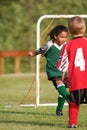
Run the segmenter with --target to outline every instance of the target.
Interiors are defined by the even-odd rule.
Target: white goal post
[[[54,106],[58,103],[48,103],[40,104],[40,55],[37,55],[36,58],[36,107],[41,106]],[[36,38],[37,44],[36,42],[37,46],[36,44],[36,49],[40,48],[40,25],[42,21],[43,20],[47,18],[70,18],[74,16],[80,16],[84,18],[87,18],[87,15],[44,15],[40,17],[37,22],[37,34]]]

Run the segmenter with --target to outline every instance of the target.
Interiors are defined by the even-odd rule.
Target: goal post
[[[36,58],[36,104],[37,108],[39,106],[54,106],[58,103],[47,103],[41,104],[40,101],[40,55],[37,55]],[[56,19],[65,18],[70,18],[76,16],[80,16],[84,18],[87,18],[87,15],[44,15],[40,17],[37,22],[37,28],[36,32],[37,30],[36,43],[36,49],[40,48],[40,27],[41,23],[43,20],[49,18],[47,19],[54,18],[58,18]]]

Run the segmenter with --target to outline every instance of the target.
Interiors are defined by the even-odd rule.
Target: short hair
[[[68,24],[69,32],[74,35],[84,34],[86,29],[86,25],[84,19],[79,16],[77,16],[70,18],[70,20],[68,22]]]

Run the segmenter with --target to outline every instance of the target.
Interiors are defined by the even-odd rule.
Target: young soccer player
[[[70,99],[69,106],[69,118],[68,127],[71,128],[76,128],[78,124],[78,116],[79,108],[80,104],[84,103],[87,104],[87,38],[86,38],[83,36],[85,32],[86,28],[86,25],[84,19],[78,16],[75,16],[70,19],[68,23],[69,32],[71,33],[72,37],[72,38],[66,45],[64,49],[61,54],[61,60],[57,63],[57,67],[60,71],[65,72],[67,69],[68,67],[68,76],[69,86],[70,96],[69,101]]]
[[[43,54],[41,55],[45,56],[47,62],[46,67],[46,71],[48,79],[49,80],[51,80],[52,81],[54,86],[55,86],[56,90],[58,90],[59,94],[58,99],[58,104],[56,108],[56,114],[60,116],[64,114],[63,113],[62,111],[65,101],[66,98],[67,100],[68,93],[67,88],[66,90],[65,84],[62,83],[62,73],[56,69],[56,65],[61,51],[63,47],[66,42],[66,41],[68,34],[68,30],[65,26],[61,25],[59,25],[55,27],[50,31],[49,35],[51,40],[49,41],[40,48],[37,50],[31,50],[28,52],[28,56],[35,56],[39,54]],[[62,84],[60,87],[61,82]]]

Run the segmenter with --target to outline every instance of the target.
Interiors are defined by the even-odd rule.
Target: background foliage
[[[7,50],[22,50],[35,49],[36,45],[36,27],[37,21],[42,15],[53,14],[59,14],[57,15],[64,14],[86,14],[87,10],[87,7],[86,0],[82,1],[83,0],[65,0],[61,1],[61,0],[56,1],[52,0],[37,0],[39,1],[31,0],[0,0],[0,51]],[[28,73],[31,69],[31,73],[33,71],[35,71],[35,59],[24,58],[22,61],[22,63],[26,65],[22,67],[23,72],[27,71]],[[8,64],[7,67],[7,72],[13,72],[13,69],[9,69],[14,67],[10,65],[12,67],[8,67]],[[9,60],[8,58],[7,62],[9,62]],[[11,60],[13,64],[13,60]],[[25,69],[26,67],[27,69],[27,70]],[[45,29],[45,24],[44,27]]]

